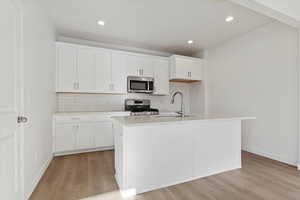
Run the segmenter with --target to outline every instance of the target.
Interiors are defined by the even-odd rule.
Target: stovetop
[[[151,108],[151,101],[147,99],[126,99],[125,102],[125,110],[127,111],[131,111],[131,115],[134,116],[151,115],[157,115],[159,114],[159,110],[157,109]]]

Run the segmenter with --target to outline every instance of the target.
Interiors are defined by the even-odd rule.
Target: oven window
[[[130,89],[133,90],[148,90],[148,82],[146,81],[137,81],[131,80],[130,83]]]

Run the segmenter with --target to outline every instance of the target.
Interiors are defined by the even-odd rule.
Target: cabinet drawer
[[[75,116],[57,116],[55,119],[56,123],[71,123],[88,122],[105,121],[109,121],[111,120],[110,115],[104,115],[86,116],[82,115],[78,116],[74,115]]]

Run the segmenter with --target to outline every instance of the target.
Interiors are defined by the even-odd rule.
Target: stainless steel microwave
[[[127,79],[127,89],[128,93],[153,93],[154,89],[154,78],[150,77],[142,77],[132,76],[128,76]]]

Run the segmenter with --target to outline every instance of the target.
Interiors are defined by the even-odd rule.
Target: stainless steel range
[[[158,115],[160,110],[151,108],[151,101],[147,99],[126,99],[125,102],[125,111],[131,111],[131,115],[134,116],[152,115]]]

